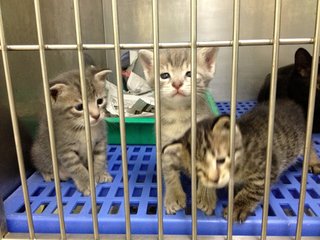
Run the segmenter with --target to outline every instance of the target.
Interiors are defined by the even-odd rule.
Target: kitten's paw
[[[96,175],[95,178],[95,182],[98,183],[111,182],[113,181],[113,177],[107,172],[103,172],[101,173]]]
[[[173,214],[177,212],[177,211],[186,207],[186,194],[182,191],[174,191],[174,190],[166,194],[165,199],[165,203],[166,213],[169,214]]]
[[[314,148],[312,148],[310,153],[309,162],[309,171],[313,173],[314,174],[320,174],[320,160],[319,160],[316,152]]]
[[[90,195],[91,191],[90,188],[90,184],[89,179],[85,179],[87,180],[74,180],[74,182],[78,190],[79,191],[85,196],[86,196]]]
[[[91,192],[90,189],[86,189],[82,192],[84,196],[89,196]]]
[[[309,171],[314,174],[320,174],[320,162],[317,164],[315,164],[311,166],[309,166]]]
[[[234,205],[233,218],[233,222],[236,222],[243,223],[251,213],[250,209],[245,208]],[[225,219],[227,219],[228,215],[228,207],[224,208],[224,214],[223,214]]]
[[[84,187],[79,188],[78,186],[78,190],[85,196],[89,196],[91,192],[90,187],[88,186]]]
[[[41,173],[42,177],[43,177],[45,182],[49,182],[54,180],[54,178],[53,173]]]
[[[206,215],[212,215],[214,210],[216,206],[216,197],[215,190],[211,189],[207,189],[207,191],[205,192],[197,192],[197,208],[198,208],[203,211]]]

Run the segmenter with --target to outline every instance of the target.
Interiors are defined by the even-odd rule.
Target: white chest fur
[[[80,158],[86,161],[87,161],[87,143],[85,135],[85,130],[81,131],[81,135],[80,133],[78,137],[79,154]],[[93,150],[97,142],[98,141],[102,138],[100,137],[103,136],[104,126],[103,126],[99,124],[91,128],[91,132],[92,150]]]
[[[161,130],[162,146],[164,146],[179,138],[190,128],[191,124],[191,110],[189,109],[163,109],[161,113],[162,115]],[[210,111],[204,112],[206,111],[198,111],[197,116],[197,121],[198,121],[206,117],[206,116],[210,115]]]

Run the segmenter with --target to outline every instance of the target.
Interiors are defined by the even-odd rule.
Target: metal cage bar
[[[43,88],[45,100],[47,119],[49,135],[50,147],[52,159],[54,177],[54,181],[56,192],[56,196],[58,212],[60,228],[61,239],[65,239],[66,237],[64,216],[60,184],[58,164],[57,157],[55,136],[54,131],[52,113],[51,101],[47,71],[46,60],[43,37],[41,16],[40,5],[39,0],[34,0],[35,13],[38,39],[40,60],[41,69],[43,84]]]
[[[0,197],[0,237],[2,238],[6,235],[8,231],[6,223],[6,218],[5,214],[4,209],[3,199]]]
[[[246,39],[242,40],[239,40],[239,46],[264,46],[273,45],[273,39]],[[289,45],[310,44],[314,43],[314,38],[283,38],[279,40],[279,45]],[[199,41],[196,43],[197,47],[233,47],[233,40],[224,40],[222,41],[207,41],[205,42]],[[119,43],[120,49],[139,49],[143,48],[148,49],[153,49],[153,43]],[[77,50],[77,44],[45,44],[44,47],[45,50]],[[39,45],[6,45],[6,49],[9,51],[35,51],[39,50]],[[84,50],[113,50],[116,46],[113,44],[83,44],[82,46]],[[192,46],[189,42],[170,43],[159,43],[159,48],[184,48]],[[0,50],[2,50],[2,46],[0,46]]]
[[[239,40],[240,14],[240,0],[234,0],[233,23],[233,40],[197,42],[197,0],[191,0],[190,6],[191,10],[191,42],[172,43],[159,43],[158,0],[152,0],[153,34],[153,43],[141,43],[137,44],[127,43],[120,44],[119,35],[117,1],[112,0],[112,9],[114,40],[114,44],[82,44],[81,34],[79,0],[74,0],[74,8],[77,40],[77,44],[44,44],[41,25],[41,12],[39,6],[39,0],[34,0],[39,45],[6,45],[1,8],[0,4],[0,38],[1,44],[0,48],[2,55],[12,121],[20,173],[28,223],[30,238],[35,238],[31,211],[22,152],[20,136],[13,94],[8,57],[8,51],[39,51],[46,104],[52,157],[54,168],[54,172],[61,232],[61,238],[65,238],[63,212],[55,148],[48,83],[45,56],[45,50],[78,50],[78,55],[84,111],[90,181],[93,225],[94,229],[94,238],[98,240],[99,236],[94,180],[92,148],[84,68],[83,50],[88,49],[106,50],[115,49],[116,72],[118,87],[118,93],[122,157],[126,226],[126,239],[131,239],[130,213],[126,142],[125,124],[120,61],[120,49],[138,49],[142,48],[153,49],[154,55],[154,66],[155,88],[156,118],[157,166],[161,166],[161,141],[159,77],[159,48],[191,48],[192,88],[192,115],[191,119],[192,141],[192,238],[197,239],[196,194],[195,154],[196,146],[196,95],[197,47],[232,47],[231,131],[230,136],[231,176],[229,187],[228,226],[228,239],[232,239],[233,183],[234,159],[235,155],[234,142],[235,133],[238,60],[239,46],[262,46],[273,45],[273,54],[269,114],[267,160],[265,184],[265,190],[261,238],[266,240],[270,179],[272,142],[274,119],[279,45],[314,44],[313,55],[311,84],[310,89],[307,130],[304,153],[304,159],[309,159],[315,98],[316,88],[317,69],[320,46],[320,5],[318,0],[317,7],[317,15],[314,38],[279,38],[280,32],[281,0],[276,0],[275,13],[274,35],[273,39],[251,39]],[[304,161],[300,192],[299,211],[297,221],[296,240],[301,238],[308,165],[308,161]],[[163,239],[162,192],[161,168],[157,167],[158,217],[158,238]]]
[[[240,17],[240,0],[234,0],[233,5],[233,37],[232,60],[232,75],[231,98],[231,105],[230,118],[231,116],[230,122],[230,156],[231,160],[230,175],[230,179],[228,189],[228,213],[227,239],[232,239],[233,231],[232,226],[233,228],[233,218],[234,184],[234,168],[235,162],[234,164],[235,154],[235,135],[236,113],[237,90],[238,80],[238,65],[239,43],[239,39]]]
[[[158,0],[152,0],[152,12],[153,34],[153,47],[154,45],[153,54],[154,80],[155,82],[155,116],[156,122],[155,120],[156,128],[156,162],[157,170],[156,168],[157,174],[157,202],[158,207],[157,211],[158,219],[158,240],[163,239],[163,201],[162,188],[163,190],[162,181],[162,166],[161,155],[162,151],[161,140],[161,117],[160,84],[160,72],[159,65],[160,67],[159,56],[159,18],[158,14],[159,4]]]
[[[126,137],[125,120],[124,107],[123,90],[123,86],[121,74],[120,49],[119,40],[119,32],[118,15],[117,0],[112,0],[112,15],[113,23],[114,39],[115,51],[116,73],[117,82],[118,98],[119,111],[120,131],[121,141],[122,163],[122,168],[124,191],[125,215],[126,238],[127,240],[131,239],[131,231],[130,212],[129,197],[128,174],[127,158]]]
[[[195,240],[197,239],[197,193],[196,170],[196,132],[197,116],[196,112],[197,102],[197,48],[196,44],[197,40],[197,0],[191,0],[190,4],[191,12],[191,27],[190,31],[191,37],[190,35],[191,45],[191,80],[191,187],[192,209],[192,239]]]
[[[89,174],[90,190],[91,194],[90,195],[91,199],[92,211],[93,231],[95,239],[99,239],[98,222],[97,216],[96,195],[94,174],[93,157],[92,148],[91,133],[91,129],[90,125],[88,103],[86,86],[85,69],[85,65],[84,61],[82,44],[81,27],[80,16],[79,1],[77,0],[72,1],[74,5],[75,23],[76,30],[77,48],[79,65],[80,77],[81,89],[83,106],[84,112],[85,132],[87,153],[88,168]]]
[[[30,240],[35,238],[34,227],[30,203],[28,188],[26,180],[26,175],[24,162],[24,158],[22,150],[21,140],[18,121],[15,105],[15,103],[12,84],[9,63],[8,57],[7,48],[5,47],[2,53],[2,58],[4,70],[6,84],[9,104],[11,118],[15,144],[16,146],[16,152],[18,161],[19,171],[21,182],[24,200],[25,210],[27,218],[28,224],[29,236]],[[6,41],[5,37],[3,21],[2,8],[0,1],[0,38],[1,46],[6,46]]]
[[[261,239],[265,240],[267,232],[267,225],[269,205],[270,185],[271,166],[272,156],[273,139],[274,127],[275,109],[276,105],[276,97],[278,65],[279,51],[279,42],[281,19],[281,6],[282,0],[275,0],[275,7],[273,41],[272,70],[270,90],[269,110],[268,123],[268,132],[267,153],[266,160],[265,177],[264,200],[263,209],[262,224],[261,235]]]
[[[304,157],[302,173],[300,192],[299,207],[298,212],[296,232],[296,236],[295,239],[301,239],[302,229],[302,225],[304,214],[304,208],[306,191],[307,177],[308,168],[310,155],[310,149],[312,144],[312,136],[313,120],[315,104],[316,90],[319,59],[320,41],[320,1],[318,0],[317,3],[317,7],[314,38],[314,43],[312,63],[311,76],[311,81],[309,93],[308,108],[307,121],[306,132],[306,136],[304,150]]]

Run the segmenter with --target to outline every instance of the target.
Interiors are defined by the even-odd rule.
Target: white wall
[[[260,46],[258,47],[241,47],[239,57],[239,80],[238,99],[243,100],[255,99],[265,75],[271,71],[272,46]],[[233,4],[231,0],[198,0],[198,41],[215,40],[231,40],[232,36],[232,12]],[[134,42],[152,42],[151,1],[147,0],[119,0],[119,7],[120,29],[120,40],[125,43]],[[274,1],[268,0],[241,0],[240,39],[259,39],[272,38],[273,34]],[[313,36],[316,6],[316,0],[283,0],[282,11],[281,38],[293,37],[309,37]],[[189,1],[183,0],[160,0],[160,41],[164,42],[185,41],[189,41],[189,20],[190,16],[189,5]],[[216,100],[230,100],[231,54],[231,47],[227,48],[221,48],[219,53],[216,76],[210,87]],[[280,58],[279,65],[282,66],[293,62],[294,51],[300,46],[281,46],[280,51]],[[111,11],[107,10],[105,25],[107,34],[106,38],[108,42],[113,42],[112,30]],[[113,67],[113,53],[109,53],[109,66]],[[311,51],[311,46],[304,46]],[[110,9],[107,2],[106,9]]]

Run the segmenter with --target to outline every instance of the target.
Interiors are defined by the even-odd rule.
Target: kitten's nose
[[[214,183],[218,183],[219,181],[219,177],[213,180]]]
[[[98,120],[100,116],[100,113],[96,114],[94,114],[90,116],[96,120]]]
[[[209,172],[208,177],[210,180],[211,181],[215,183],[218,183],[219,179],[219,174],[217,171],[216,173],[212,174],[214,173],[210,173]]]
[[[95,105],[95,102],[91,103],[88,104],[89,108],[90,117],[91,117],[96,120],[98,120],[100,116],[100,112],[99,108]]]
[[[176,89],[178,90],[183,84],[181,81],[174,81],[173,83],[172,81],[172,86]]]

